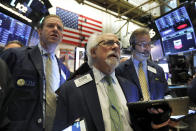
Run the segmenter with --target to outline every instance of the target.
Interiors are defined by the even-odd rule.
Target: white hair
[[[91,68],[93,64],[93,60],[91,56],[91,49],[97,46],[97,45],[99,41],[100,35],[101,37],[102,33],[95,33],[91,35],[88,40],[86,50],[88,51],[86,52],[88,59],[88,64]]]
[[[86,52],[88,59],[88,64],[91,68],[93,65],[93,60],[91,54],[91,49],[95,48],[97,46],[104,36],[105,35],[116,35],[112,33],[95,33],[91,35],[88,40],[86,50],[88,51]]]

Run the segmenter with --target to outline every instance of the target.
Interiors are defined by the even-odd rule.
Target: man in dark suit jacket
[[[165,78],[163,69],[161,67],[149,60],[145,61],[147,62],[148,67],[150,67],[156,71],[156,73],[153,72],[149,70],[147,70],[148,81],[149,85],[150,99],[153,100],[159,99],[163,99],[165,95],[167,95],[169,92],[167,82]],[[143,100],[143,96],[142,94],[140,85],[138,77],[135,69],[134,64],[131,58],[118,66],[116,70],[116,74],[129,80],[136,86],[135,91],[136,93],[134,98],[130,96],[127,96],[127,98],[129,102],[133,102]],[[127,91],[124,91],[128,94],[129,91],[130,93],[129,89],[124,89]],[[129,98],[130,97],[132,98]]]
[[[167,82],[165,78],[164,72],[162,68],[153,62],[149,60],[151,48],[151,41],[150,37],[149,32],[147,29],[143,28],[139,28],[134,31],[130,37],[130,43],[132,50],[132,55],[130,59],[120,64],[116,69],[116,74],[120,76],[129,80],[134,86],[130,86],[133,88],[123,88],[126,97],[128,102],[133,102],[146,100],[144,98],[144,94],[142,90],[140,81],[138,75],[139,77],[139,63],[143,63],[143,69],[145,76],[147,84],[147,88],[146,86],[148,93],[150,101],[151,100],[163,99],[164,97],[168,95],[169,97],[169,92]],[[131,92],[135,92],[135,93],[134,97],[129,95]]]
[[[118,111],[115,106],[112,110],[116,110],[119,118],[118,122],[122,122],[124,130],[132,130],[130,125],[129,114],[126,104],[126,100],[120,86],[119,82],[116,77],[114,71],[115,67],[118,65],[120,57],[120,44],[117,37],[114,34],[108,33],[106,34],[95,34],[90,37],[88,41],[87,47],[88,63],[92,69],[88,72],[78,78],[71,80],[67,81],[64,85],[61,86],[57,92],[58,96],[57,103],[57,108],[53,131],[60,131],[74,123],[75,120],[79,118],[85,120],[86,128],[89,131],[105,131],[112,130],[112,119],[110,115],[110,110],[113,106],[110,99],[108,95],[107,87],[108,85],[104,78],[106,75],[110,75],[112,78],[112,84],[116,85],[115,88],[115,96],[117,99],[120,107]],[[117,123],[116,128],[120,129],[119,123]]]
[[[115,75],[115,69],[119,63],[120,53],[120,49],[121,45],[115,35],[110,33],[104,34],[94,34],[89,38],[87,46],[88,63],[91,68],[87,73],[79,77],[68,81],[60,87],[57,91],[58,96],[57,103],[57,108],[56,115],[54,123],[53,131],[60,131],[73,124],[77,120],[84,120],[86,127],[87,131],[112,131],[116,130],[121,131],[129,131],[133,130],[132,125],[130,121],[129,112],[127,106],[127,102],[125,96],[121,87],[126,88],[130,86],[130,82],[122,78]],[[109,96],[111,90],[108,90],[108,84],[104,77],[110,76],[112,80],[113,89],[115,93],[113,96],[118,100],[118,105],[113,103],[114,99],[111,99],[110,94]],[[116,114],[117,121],[116,123],[111,112],[112,112],[113,110]],[[134,96],[134,92],[130,92],[133,94],[129,94]]]
[[[135,30],[130,37],[130,43],[132,50],[132,55],[130,59],[120,64],[118,68],[116,70],[116,74],[125,78],[129,80],[137,86],[136,90],[137,94],[137,95],[134,100],[129,100],[130,102],[132,101],[136,101],[143,100],[143,96],[140,84],[138,77],[138,66],[140,62],[142,62],[144,66],[143,67],[145,74],[147,82],[149,94],[150,94],[150,99],[153,100],[159,99],[163,99],[166,94],[167,96],[168,91],[168,87],[167,82],[165,78],[164,72],[162,68],[153,62],[149,60],[151,48],[151,41],[150,37],[149,32],[147,29],[143,28],[138,28],[140,29]]]
[[[1,56],[7,64],[13,77],[15,85],[16,90],[15,95],[15,100],[9,105],[9,109],[8,113],[11,123],[10,131],[42,131],[44,130],[51,131],[52,126],[53,124],[52,115],[50,119],[46,118],[46,110],[48,109],[47,104],[46,97],[47,93],[46,92],[46,88],[50,88],[55,95],[55,92],[59,87],[68,78],[70,74],[67,68],[56,58],[55,54],[55,50],[58,44],[61,42],[62,38],[63,24],[61,20],[58,16],[54,15],[48,15],[43,21],[38,31],[40,38],[40,42],[37,46],[31,47],[14,48],[6,50]],[[49,56],[47,55],[51,55],[53,60],[53,64],[55,65],[51,71],[55,76],[56,80],[52,80],[56,82],[55,86],[51,87],[46,85],[47,81],[48,81],[46,71],[46,63]],[[45,122],[49,120],[52,120],[51,125]],[[57,99],[52,99],[55,101]],[[55,115],[55,109],[54,112]]]

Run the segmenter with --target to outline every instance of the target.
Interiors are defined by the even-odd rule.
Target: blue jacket
[[[127,85],[132,85],[123,89],[124,92],[128,102],[133,102],[141,100],[143,100],[143,97],[141,91],[141,86],[140,88],[139,80],[137,74],[135,70],[134,63],[133,65],[132,59],[130,59],[120,64],[116,69],[116,75],[120,76],[127,79],[130,83]],[[164,72],[162,68],[156,64],[148,60],[147,62],[147,66],[149,66],[155,69],[156,71],[156,73],[154,73],[148,70],[148,79],[150,96],[151,100],[161,99],[169,92],[167,82],[165,78]]]
[[[15,100],[9,105],[9,109],[8,113],[9,117],[11,120],[10,131],[43,131],[43,96],[44,75],[43,62],[41,54],[39,49],[38,46],[34,46],[36,47],[29,47],[15,48],[9,49],[2,53],[1,55],[2,59],[4,59],[8,66],[13,77],[15,85],[16,90],[15,93]],[[60,74],[61,74],[62,69],[66,75],[66,78],[68,78],[70,74],[69,70],[58,60]],[[61,83],[65,82],[65,80],[61,77],[60,83]]]
[[[125,79],[123,83],[122,89],[124,93],[128,103],[132,102],[136,102],[142,100],[143,100],[143,98],[139,81],[132,59],[130,59],[120,64],[116,69],[116,75],[125,78],[126,80]],[[151,100],[162,99],[163,99],[166,94],[169,93],[170,93],[168,89],[167,81],[166,81],[163,69],[154,63],[150,61],[147,61],[147,66],[149,66],[155,69],[156,71],[153,72],[148,70],[147,72],[148,74],[148,79],[150,96]],[[151,117],[152,116],[149,116],[143,112],[140,112],[139,114],[130,111],[131,119],[135,131],[142,131],[146,130],[151,131],[155,131],[151,128],[150,124],[152,120]],[[167,131],[169,130],[168,126],[166,126],[156,130],[157,131]]]

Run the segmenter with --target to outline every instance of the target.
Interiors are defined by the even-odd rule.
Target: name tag
[[[148,66],[148,70],[156,74],[157,73],[156,69],[150,66]]]
[[[93,80],[90,74],[87,74],[75,80],[74,79],[74,83],[76,84],[76,87],[79,87]]]

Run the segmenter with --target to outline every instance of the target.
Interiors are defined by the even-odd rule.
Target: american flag
[[[85,16],[83,15],[78,14],[62,9],[57,7],[56,9],[56,13],[62,20],[64,25],[63,38],[62,42],[68,44],[72,44],[78,46],[84,46],[88,39],[90,35],[96,32],[102,32],[102,22]]]

